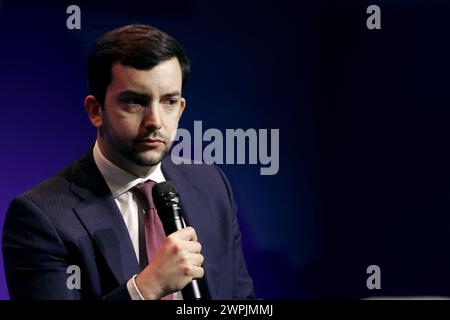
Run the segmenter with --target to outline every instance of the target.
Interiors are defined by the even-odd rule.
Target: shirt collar
[[[107,159],[102,153],[96,140],[93,150],[93,154],[94,160],[112,193],[112,194],[115,199],[135,186],[148,180],[152,180],[157,183],[164,182],[165,179],[161,169],[161,163],[157,164],[155,169],[152,173],[145,177],[138,177],[120,168]]]

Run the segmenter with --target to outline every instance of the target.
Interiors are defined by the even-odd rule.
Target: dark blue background
[[[82,156],[96,135],[81,105],[86,93],[84,61],[89,45],[94,38],[115,27],[135,22],[151,24],[173,35],[185,48],[192,62],[192,74],[185,93],[188,103],[180,125],[191,130],[194,120],[203,120],[203,128],[256,128],[280,128],[280,170],[276,176],[259,176],[259,165],[221,165],[232,183],[238,204],[245,253],[258,297],[267,299],[356,298],[378,295],[450,295],[450,258],[446,248],[450,238],[450,169],[450,136],[448,102],[449,55],[447,15],[450,5],[445,1],[305,1],[180,1],[125,1],[115,4],[104,0],[95,2],[81,1],[3,1],[0,11],[0,135],[2,139],[0,213],[1,222],[11,199]],[[366,28],[366,7],[376,3],[382,8],[382,30],[370,31]],[[366,289],[366,267],[372,264],[380,265],[382,289],[376,292]],[[66,29],[66,7],[77,3],[81,8],[82,30]],[[0,263],[0,298],[8,298],[3,270]]]

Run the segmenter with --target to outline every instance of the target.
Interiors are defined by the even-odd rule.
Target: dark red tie
[[[163,226],[155,208],[152,197],[152,189],[156,182],[151,180],[149,180],[144,183],[138,184],[135,188],[135,193],[143,208],[144,212],[144,217],[143,221],[145,237],[144,244],[140,244],[140,260],[148,261],[151,261],[158,250],[164,241],[166,237]],[[165,300],[173,300],[173,295],[170,294],[160,299]],[[146,257],[142,254],[146,251]],[[145,246],[145,251],[143,250],[142,246]],[[138,220],[142,222],[142,219]]]

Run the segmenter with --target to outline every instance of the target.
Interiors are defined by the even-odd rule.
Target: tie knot
[[[152,180],[148,180],[143,183],[141,183],[137,185],[133,188],[137,197],[141,203],[145,212],[151,211],[149,210],[155,207],[154,206],[152,195],[152,189],[156,182]]]

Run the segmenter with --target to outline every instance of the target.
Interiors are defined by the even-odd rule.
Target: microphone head
[[[168,235],[184,227],[184,223],[182,220],[182,212],[179,197],[176,191],[175,187],[170,181],[166,181],[161,183],[155,184],[152,189],[152,193],[153,201],[164,228],[166,235]]]
[[[159,197],[162,195],[169,193],[169,192],[176,193],[176,189],[173,183],[169,181],[165,181],[165,182],[158,183],[153,186],[152,190],[152,194],[153,198],[158,197]]]
[[[165,181],[167,182],[163,182],[155,184],[152,189],[152,196],[156,209],[163,215],[167,208],[179,209],[180,202],[179,197],[174,184],[169,181]]]

